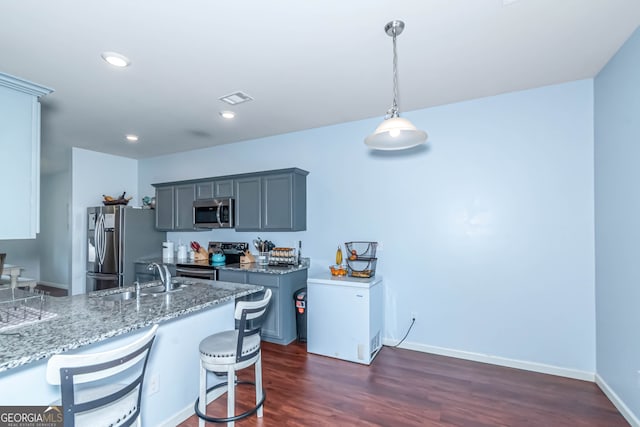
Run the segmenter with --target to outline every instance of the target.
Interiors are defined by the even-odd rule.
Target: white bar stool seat
[[[195,401],[194,409],[202,425],[202,420],[215,423],[225,423],[229,426],[233,426],[235,421],[245,418],[257,412],[258,417],[263,417],[263,406],[265,395],[262,385],[261,352],[261,327],[272,295],[271,290],[267,289],[262,300],[256,301],[241,301],[236,304],[234,317],[237,321],[237,326],[235,330],[224,331],[210,336],[201,341],[199,346],[200,356],[200,385],[199,398]],[[207,392],[227,385],[227,418],[206,416]],[[256,405],[251,409],[239,415],[235,415],[235,388],[236,384],[248,384],[255,385]],[[236,381],[236,371],[246,368],[255,364],[255,383],[244,381]],[[215,385],[207,390],[207,372],[213,372],[219,374],[226,373],[227,381]]]
[[[135,424],[141,426],[140,413],[143,381],[148,357],[159,325],[154,325],[148,332],[134,341],[117,349],[91,354],[53,355],[47,364],[46,377],[48,383],[61,386],[61,400],[52,404],[62,406],[64,418],[64,427],[96,427],[101,426],[126,427]]]

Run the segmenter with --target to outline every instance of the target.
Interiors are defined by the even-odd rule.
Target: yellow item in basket
[[[339,246],[336,253],[336,263],[337,265],[341,265],[343,260],[342,251],[340,246]]]

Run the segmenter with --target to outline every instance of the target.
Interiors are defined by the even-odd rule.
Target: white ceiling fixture
[[[405,26],[404,22],[399,20],[395,20],[386,24],[384,28],[386,33],[393,38],[393,102],[391,107],[387,112],[385,119],[376,129],[374,133],[365,138],[365,144],[370,148],[380,150],[400,150],[414,147],[425,142],[427,138],[427,133],[416,128],[409,120],[399,117],[397,101],[398,95],[396,37],[401,34]]]
[[[106,62],[114,66],[122,68],[127,67],[132,63],[128,58],[121,54],[114,52],[104,52],[100,55]]]
[[[231,105],[235,105],[239,104],[253,100],[251,96],[243,92],[239,91],[234,93],[220,97],[219,100]]]
[[[222,118],[227,119],[232,119],[235,117],[235,113],[232,111],[224,110],[226,111],[222,111],[219,113]]]
[[[127,134],[125,137],[127,141],[133,143],[138,142],[139,138],[137,135],[131,134]]]

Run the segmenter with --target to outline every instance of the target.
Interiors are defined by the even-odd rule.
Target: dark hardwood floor
[[[611,427],[630,426],[598,387],[593,383],[384,346],[370,367],[306,353],[306,345],[296,343],[286,346],[263,343],[263,381],[267,396],[262,420],[255,416],[236,422],[237,426],[456,426],[464,427],[505,426],[583,427],[592,426]],[[250,407],[255,398],[252,386],[240,386],[237,390],[236,411],[242,411]],[[207,411],[211,416],[226,416],[226,401],[224,397],[209,405]],[[199,423],[195,415],[181,423],[178,427],[195,427]],[[239,372],[240,379],[253,380],[252,367]]]

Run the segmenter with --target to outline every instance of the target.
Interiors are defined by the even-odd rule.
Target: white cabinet
[[[2,188],[3,207],[1,213],[0,239],[25,239],[34,238],[39,231],[40,167],[40,105],[37,97],[50,93],[51,89],[34,84],[0,72],[0,157],[2,161],[0,167],[0,181]]]
[[[369,365],[381,347],[383,322],[383,284],[382,277],[363,279],[348,277],[333,277],[328,274],[307,279],[307,351],[313,353]]]

